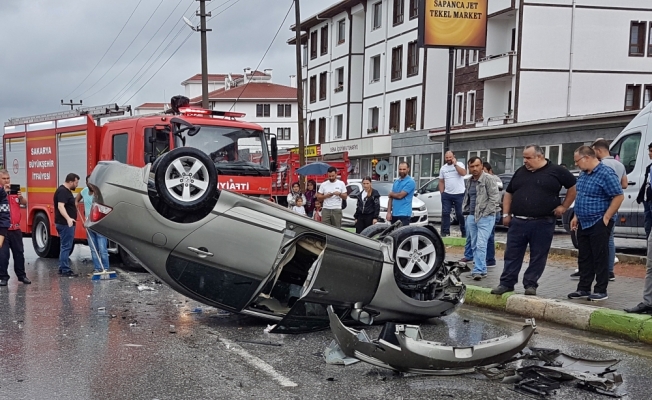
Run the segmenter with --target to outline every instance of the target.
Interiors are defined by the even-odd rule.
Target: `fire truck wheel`
[[[162,200],[172,208],[181,211],[194,211],[200,209],[213,199],[217,192],[217,172],[214,164],[208,156],[200,150],[188,147],[182,147],[173,150],[163,155],[155,173],[155,181],[157,193]]]
[[[60,244],[59,237],[52,236],[50,230],[50,223],[47,217],[44,213],[38,213],[35,217],[33,223],[32,243],[36,253],[39,257],[46,258],[56,258],[59,256],[60,248]]]
[[[423,227],[419,227],[405,226],[394,231],[389,235],[394,238],[395,244],[394,255],[395,277],[400,286],[401,282],[412,284],[422,282],[427,280],[439,270],[443,264],[445,255],[444,245],[442,240],[428,229]]]

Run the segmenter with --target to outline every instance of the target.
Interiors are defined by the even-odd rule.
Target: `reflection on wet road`
[[[72,258],[74,270],[84,273],[80,278],[59,278],[56,260],[37,259],[31,252],[31,244],[26,240],[27,271],[33,285],[23,285],[12,276],[8,287],[0,287],[0,399],[126,399],[319,398],[396,398],[521,399],[526,397],[511,390],[512,386],[489,380],[479,374],[451,377],[429,377],[398,374],[362,363],[344,367],[325,364],[321,354],[332,338],[329,331],[297,336],[266,334],[267,321],[226,313],[189,300],[155,281],[149,274],[120,272],[117,280],[93,282],[85,275],[92,270],[87,248],[78,244]],[[634,399],[648,398],[648,377],[652,374],[651,347],[558,327],[539,321],[539,331],[530,342],[531,346],[558,348],[575,356],[600,359],[615,358],[623,360],[617,366],[625,381],[622,388]],[[465,307],[457,313],[422,327],[423,336],[430,340],[466,345],[520,330],[524,320]],[[603,397],[564,385],[562,391],[552,398],[590,399]],[[367,328],[369,335],[376,338],[381,326]],[[156,289],[138,291],[139,283]]]

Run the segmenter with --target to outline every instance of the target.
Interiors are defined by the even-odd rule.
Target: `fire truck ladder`
[[[80,108],[73,110],[38,115],[26,117],[12,118],[5,122],[5,126],[10,126],[38,122],[42,122],[88,115],[90,114],[95,120],[99,121],[99,119],[114,116],[124,115],[127,112],[131,112],[131,105],[121,107],[116,104],[108,104],[99,106]]]

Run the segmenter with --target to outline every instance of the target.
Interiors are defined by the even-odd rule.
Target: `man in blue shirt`
[[[574,152],[574,163],[583,171],[577,180],[576,189],[577,193],[574,209],[575,215],[571,222],[571,229],[577,231],[578,245],[578,263],[580,278],[576,291],[568,295],[569,299],[586,298],[592,301],[598,301],[607,299],[609,253],[608,248],[609,237],[615,221],[614,217],[624,198],[623,192],[620,181],[613,169],[609,168],[598,160],[593,149],[587,146],[581,146]],[[596,284],[591,295],[591,287],[595,278]]]
[[[412,201],[415,189],[415,183],[413,179],[409,174],[409,165],[405,162],[400,162],[398,171],[399,173],[399,178],[394,181],[392,189],[388,196],[389,198],[386,218],[391,224],[395,220],[400,220],[403,226],[409,226],[412,213]]]

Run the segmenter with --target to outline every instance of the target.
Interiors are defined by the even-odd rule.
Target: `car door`
[[[618,211],[618,217],[615,227],[615,234],[620,236],[629,237],[638,237],[645,238],[643,211],[643,205],[636,202],[637,195],[644,179],[645,166],[649,163],[649,157],[647,157],[647,146],[641,146],[641,142],[645,132],[645,126],[641,127],[635,127],[621,134],[617,141],[612,144],[611,150],[624,165],[628,176],[628,186],[624,191],[624,199]]]
[[[301,291],[300,298],[286,315],[271,332],[276,333],[294,333],[318,330],[328,327],[329,321],[326,309],[327,305],[333,305],[339,316],[344,317],[355,303],[368,304],[373,298],[378,288],[384,260],[380,247],[375,248],[335,237],[330,235],[323,250],[308,272],[308,276]]]
[[[166,267],[169,274],[182,288],[189,292],[198,300],[217,307],[234,311],[241,311],[257,293],[261,284],[270,274],[282,242],[286,224],[285,220],[245,207],[236,206],[221,214],[187,236],[176,246],[169,257]]]
[[[347,199],[347,207],[342,211],[343,217],[343,222],[346,222],[348,224],[353,225],[355,220],[354,216],[356,211],[357,203],[357,197],[360,193],[361,189],[361,184],[360,187],[357,183],[353,183],[346,186],[348,196]]]
[[[427,208],[428,216],[428,221],[440,221],[442,209],[441,200],[441,195],[439,191],[439,178],[434,178],[421,187],[417,193],[417,198],[424,202]]]

